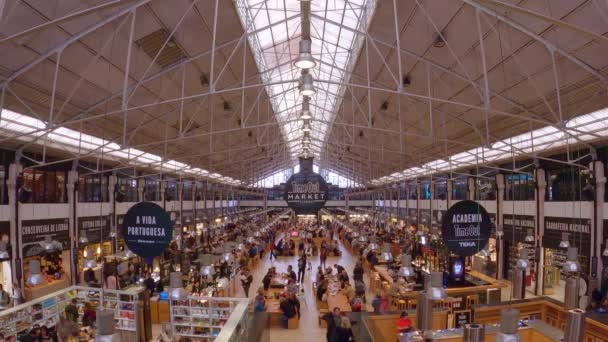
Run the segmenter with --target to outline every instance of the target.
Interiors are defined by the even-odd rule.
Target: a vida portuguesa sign
[[[442,238],[447,248],[454,253],[461,256],[470,256],[475,254],[485,247],[490,237],[492,224],[490,217],[484,207],[473,201],[467,200],[458,202],[448,209],[442,219]]]
[[[148,202],[142,202],[136,204],[129,209],[123,218],[122,227],[122,235],[128,248],[136,254],[142,257],[154,257],[160,255],[166,248],[170,242],[172,237],[173,231],[170,217],[163,208],[154,203]]]
[[[312,171],[312,158],[300,158],[300,172],[292,175],[286,183],[284,197],[289,207],[293,209],[296,214],[316,214],[324,205],[327,200],[328,192],[328,186],[324,179],[319,175]]]

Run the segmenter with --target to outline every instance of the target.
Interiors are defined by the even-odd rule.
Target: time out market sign
[[[151,202],[142,202],[136,204],[130,208],[123,218],[122,227],[122,231],[123,237],[128,248],[136,254],[142,257],[154,257],[160,255],[166,248],[171,240],[173,231],[170,217],[164,209],[156,204]]]
[[[442,219],[442,238],[447,248],[454,253],[461,256],[470,256],[475,254],[484,248],[488,241],[491,233],[492,226],[490,217],[485,209],[476,202],[468,200],[458,202],[448,209]]]

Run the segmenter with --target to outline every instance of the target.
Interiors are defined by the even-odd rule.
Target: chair
[[[466,309],[470,309],[472,305],[475,305],[479,303],[479,295],[467,295],[466,298]]]
[[[287,329],[298,329],[299,327],[299,319],[297,316],[297,315],[292,318],[288,319],[287,324]]]
[[[401,300],[397,300],[397,310],[400,311],[404,311],[408,310],[408,302],[406,300],[400,299]]]

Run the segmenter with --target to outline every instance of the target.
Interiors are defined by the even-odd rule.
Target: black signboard
[[[559,249],[559,244],[562,238],[562,233],[569,233],[569,241],[573,247],[578,247],[580,255],[584,255],[589,256],[591,249],[591,220],[589,219],[558,217],[553,217],[545,216],[545,226],[544,235],[542,239],[542,246],[546,248]]]
[[[289,207],[297,214],[315,214],[325,205],[328,195],[328,187],[323,177],[313,172],[312,167],[312,158],[300,158],[300,171],[290,177],[286,183],[284,197]]]
[[[454,312],[454,316],[455,328],[464,328],[465,325],[471,323],[471,310],[455,310]]]
[[[20,231],[23,253],[23,257],[39,255],[45,252],[43,242],[46,236],[50,236],[51,240],[55,242],[57,246],[61,244],[61,250],[69,250],[71,245],[70,241],[69,226],[69,220],[66,218],[60,218],[56,219],[32,220],[25,220],[21,222],[21,227]]]
[[[457,203],[451,206],[443,217],[442,228],[442,237],[447,249],[460,256],[470,256],[476,254],[485,247],[489,239],[491,232],[491,220],[485,208],[476,202],[469,200],[465,200]]]
[[[122,224],[122,235],[125,242],[129,249],[136,254],[142,257],[154,257],[160,255],[166,248],[171,240],[173,231],[170,217],[164,209],[156,204],[151,202],[140,202],[131,207],[125,215]]]
[[[519,215],[503,214],[503,233],[504,231],[503,239],[511,241],[522,242],[527,234],[527,230],[530,229],[535,230],[535,216],[527,215]]]
[[[110,223],[111,217],[110,215],[102,215],[104,216],[99,216],[77,217],[77,223],[79,234],[85,234],[88,240],[88,243],[98,243],[102,241],[107,241],[111,239],[110,235],[111,227]]]

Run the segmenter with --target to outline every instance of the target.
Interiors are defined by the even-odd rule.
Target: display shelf
[[[101,289],[78,286],[73,286],[60,291],[42,297],[0,312],[0,331],[6,338],[13,337],[18,340],[21,335],[26,333],[35,324],[53,327],[59,320],[60,315],[64,312],[65,308],[72,299],[76,299],[81,317],[85,302],[92,302],[94,308],[101,303]],[[138,319],[137,308],[142,290],[135,289],[128,291],[105,290],[103,294],[104,307],[115,311],[115,317],[117,321],[117,329],[137,333],[137,325]]]
[[[174,335],[193,338],[204,341],[214,341],[231,317],[231,315],[239,304],[246,306],[242,299],[215,297],[187,296],[187,298],[176,300],[170,300],[170,316]]]

